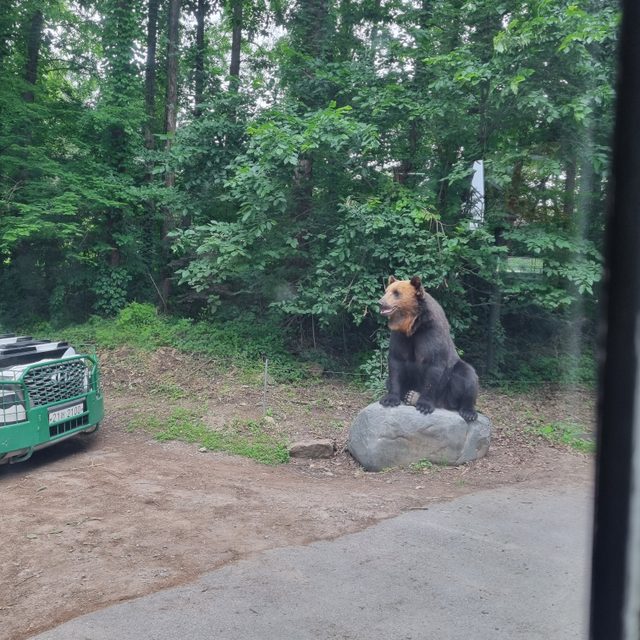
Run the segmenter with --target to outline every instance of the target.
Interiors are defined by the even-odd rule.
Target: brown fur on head
[[[410,337],[413,333],[420,313],[420,302],[424,299],[425,293],[419,276],[415,276],[408,280],[397,280],[394,276],[390,276],[383,296],[379,301],[380,313],[388,318],[388,326],[393,331],[399,331]]]

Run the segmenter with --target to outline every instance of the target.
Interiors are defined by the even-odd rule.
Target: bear
[[[394,276],[390,276],[384,295],[379,301],[380,313],[388,319],[388,325],[391,332],[388,358],[389,372],[386,395],[379,400],[384,407],[398,406],[417,391],[419,395],[410,402],[422,413],[429,414],[436,408],[440,408],[457,411],[467,423],[478,419],[475,406],[479,390],[479,382],[475,369],[459,357],[450,334],[450,325],[440,304],[425,291],[419,276],[415,276],[408,280],[397,280]]]

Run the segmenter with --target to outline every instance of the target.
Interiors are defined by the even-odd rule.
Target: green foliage
[[[375,131],[353,119],[350,108],[339,108],[334,103],[326,109],[301,117],[289,112],[270,112],[248,130],[250,137],[246,153],[234,160],[232,173],[225,185],[227,196],[239,213],[238,218],[232,221],[221,219],[174,233],[174,247],[179,254],[189,256],[189,265],[179,271],[182,281],[207,297],[208,305],[215,307],[219,303],[221,292],[253,297],[256,302],[271,302],[279,295],[278,290],[295,280],[300,270],[293,265],[307,260],[310,253],[321,251],[330,217],[335,219],[334,198],[335,183],[318,195],[318,211],[305,210],[301,215],[298,205],[297,192],[305,188],[299,173],[299,161],[313,162],[314,174],[344,183],[344,172],[351,163],[346,151],[356,148],[366,149],[376,145]]]
[[[109,316],[113,316],[125,306],[127,301],[128,286],[131,280],[131,274],[122,268],[115,268],[102,273],[96,278],[93,288],[96,298],[95,309],[100,315]]]
[[[559,384],[595,386],[597,379],[596,361],[592,352],[588,351],[577,354],[568,353],[561,349],[554,351],[550,350],[548,344],[537,344],[536,340],[529,338],[530,349],[523,347],[515,348],[508,344],[506,349],[512,349],[512,363],[505,364],[499,374],[485,380],[486,383],[497,384],[504,387],[518,388],[522,389],[537,383],[546,382]]]
[[[199,414],[185,408],[176,408],[166,420],[156,416],[150,415],[133,419],[129,425],[130,430],[142,429],[153,434],[158,441],[178,440],[192,444],[196,443],[209,450],[220,451],[251,458],[264,464],[274,465],[288,462],[289,457],[287,444],[266,432],[258,422],[237,420],[219,430],[208,429],[203,423]]]
[[[452,314],[448,301],[464,291],[463,276],[472,274],[489,276],[486,267],[496,250],[487,234],[471,232],[463,225],[447,229],[442,224],[438,215],[430,210],[424,199],[393,188],[388,198],[370,198],[364,204],[350,198],[340,206],[341,219],[325,246],[318,252],[316,269],[303,280],[297,296],[278,305],[289,313],[312,314],[327,323],[340,314],[348,313],[355,324],[360,324],[376,305],[390,273],[404,279],[416,274],[421,275],[426,288],[434,294],[449,312],[454,331],[466,327],[470,317],[460,308],[461,315]]]
[[[158,324],[158,314],[156,309],[152,305],[133,302],[119,312],[116,323],[119,329],[123,329],[130,327],[136,330],[143,330]]]
[[[330,360],[338,352],[367,362],[361,371],[379,388],[381,322],[375,310],[386,277],[420,275],[447,312],[457,343],[477,368],[491,367],[494,377],[567,375],[566,327],[583,313],[578,335],[591,338],[597,310],[613,104],[618,8],[611,0],[540,0],[409,2],[244,3],[242,72],[229,86],[227,64],[233,23],[227,3],[208,3],[205,67],[196,73],[192,3],[182,3],[178,131],[168,139],[163,130],[167,76],[165,8],[160,11],[154,78],[143,78],[148,3],[110,0],[100,3],[18,1],[9,2],[0,19],[0,286],[13,297],[0,300],[0,319],[11,326],[44,320],[59,325],[82,322],[94,313],[118,320],[92,319],[87,330],[102,344],[177,345],[258,366],[267,355],[280,380],[305,375],[287,351],[295,332],[297,350]],[[469,230],[471,166],[478,158],[484,160],[486,183],[485,223],[477,230]],[[154,304],[183,317],[207,318],[208,322],[177,321],[126,305],[132,301]],[[204,80],[202,104],[194,105],[194,75]],[[42,13],[43,30],[32,29],[38,10]]]
[[[386,334],[378,338],[376,347],[373,351],[359,367],[359,372],[362,377],[363,385],[365,389],[373,399],[377,399],[384,395],[386,388],[386,382],[388,375],[388,366],[387,355],[389,344],[389,339]]]
[[[505,237],[519,254],[533,255],[542,259],[542,280],[521,278],[514,279],[504,287],[505,296],[515,302],[529,301],[533,297],[543,308],[556,309],[569,306],[580,296],[593,294],[594,286],[601,280],[602,260],[600,253],[589,240],[571,235],[555,229],[544,228],[538,224],[514,229],[505,233]]]

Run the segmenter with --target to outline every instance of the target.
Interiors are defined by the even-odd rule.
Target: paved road
[[[590,493],[588,487],[568,487],[543,490],[521,486],[482,492],[408,513],[337,540],[275,550],[224,567],[184,587],[167,590],[83,616],[35,637],[39,640],[516,640],[581,640],[586,637],[588,567],[591,514]]]

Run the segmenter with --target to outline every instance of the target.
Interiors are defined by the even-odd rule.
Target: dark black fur
[[[449,324],[440,305],[423,289],[419,278],[415,277],[410,282],[415,287],[418,304],[418,317],[409,336],[400,331],[391,331],[389,354],[389,376],[387,382],[388,393],[379,401],[384,406],[397,406],[409,391],[415,390],[420,394],[415,407],[424,414],[431,413],[436,407],[456,411],[469,423],[477,418],[475,406],[479,388],[478,377],[473,367],[459,358],[450,334]]]

